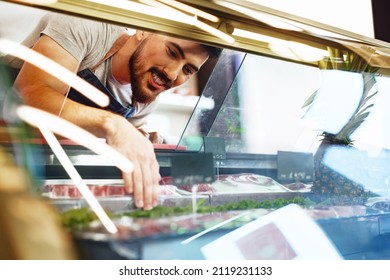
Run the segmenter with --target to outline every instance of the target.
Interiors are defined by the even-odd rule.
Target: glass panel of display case
[[[225,138],[227,152],[238,153],[276,154],[277,151],[282,149],[294,151],[313,151],[312,144],[318,132],[306,126],[302,118],[305,111],[302,106],[312,93],[319,87],[320,79],[320,70],[315,67],[267,57],[225,50],[217,65],[201,98],[213,98],[216,104],[214,110],[206,111],[195,110],[185,132],[182,137],[181,144],[188,145],[190,149],[199,150],[203,147],[200,136],[219,137]],[[203,126],[200,130],[193,127],[199,123]],[[226,88],[227,92],[218,93],[222,88]]]
[[[207,112],[195,109],[180,142],[191,150],[200,151],[204,150],[203,136],[224,138],[227,157],[221,166],[247,170],[251,167],[257,168],[256,173],[276,178],[274,173],[264,173],[265,169],[278,171],[278,165],[286,165],[277,161],[277,154],[284,151],[298,154],[312,155],[313,176],[308,176],[311,193],[319,196],[321,201],[328,201],[332,204],[351,204],[372,203],[379,200],[387,201],[389,194],[389,171],[386,167],[389,162],[388,150],[389,146],[387,124],[389,116],[385,108],[388,103],[389,78],[386,74],[386,54],[381,69],[375,60],[365,59],[348,49],[336,49],[329,47],[329,55],[318,62],[318,67],[302,63],[291,62],[287,60],[226,50],[217,65],[201,98],[214,98],[215,108]],[[241,155],[241,160],[230,160],[231,155]],[[303,169],[307,170],[307,161],[301,163]],[[295,183],[299,186],[304,180],[298,178]],[[223,88],[227,89],[226,94],[219,92]],[[364,50],[356,49],[364,55]],[[378,50],[372,49],[378,55]]]

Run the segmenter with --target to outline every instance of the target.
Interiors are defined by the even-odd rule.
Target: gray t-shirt
[[[101,22],[84,19],[61,14],[52,14],[50,13],[42,17],[38,24],[31,34],[22,42],[25,46],[32,47],[42,34],[47,35],[55,41],[80,62],[78,71],[88,68],[91,68],[99,64],[121,33],[125,32],[131,35],[136,31],[122,27]],[[112,76],[111,59],[107,59],[96,68],[95,74],[99,79],[111,92],[122,105],[126,106],[132,103],[132,93],[130,84],[122,85]],[[136,114],[128,120],[137,127],[146,125],[146,117],[158,106],[156,101],[146,105],[137,102]],[[23,61],[16,58],[12,58],[6,63],[15,68],[21,68]]]

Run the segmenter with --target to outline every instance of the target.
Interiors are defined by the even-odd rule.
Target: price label
[[[277,173],[278,181],[283,182],[298,182],[296,181],[305,182],[310,182],[313,180],[314,166],[314,156],[310,153],[292,152],[286,151],[278,151],[277,160],[277,165],[278,171]]]
[[[211,183],[215,181],[214,166],[213,153],[199,153],[197,154],[187,154],[175,155],[171,157],[171,170],[173,182],[176,185],[191,185],[203,183]]]
[[[225,139],[224,138],[216,137],[204,137],[204,152],[207,153],[212,153],[214,158],[214,159],[218,160],[225,159],[226,157]]]

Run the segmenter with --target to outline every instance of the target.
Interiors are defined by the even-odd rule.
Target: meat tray
[[[251,199],[259,201],[266,200],[270,200],[282,197],[288,199],[306,193],[310,186],[293,184],[285,186],[268,177],[255,174],[244,174],[224,175],[220,175],[214,183],[210,184],[198,184],[194,186],[173,186],[171,177],[163,177],[160,182],[159,195],[159,204],[167,206],[184,206],[192,204],[193,190],[196,192],[196,200],[202,200],[206,204],[217,205],[247,199]],[[129,211],[134,209],[133,200],[131,195],[126,193],[122,179],[114,180],[110,179],[104,180],[86,180],[84,181],[91,191],[104,207],[109,210],[115,212]],[[41,192],[43,196],[50,198],[51,203],[61,211],[71,208],[77,208],[86,206],[86,203],[75,185],[69,180],[46,180],[41,187]]]

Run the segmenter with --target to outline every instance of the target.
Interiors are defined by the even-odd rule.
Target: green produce
[[[307,207],[315,204],[314,202],[307,198],[299,197],[298,196],[291,199],[280,198],[272,200],[259,201],[251,200],[243,200],[236,202],[232,202],[214,206],[204,205],[205,200],[200,200],[197,205],[197,213],[212,213],[238,210],[261,209],[277,209],[292,203]],[[122,216],[126,216],[134,218],[159,218],[166,217],[189,214],[192,213],[192,205],[188,205],[183,207],[165,206],[160,205],[150,210],[145,210],[139,209],[123,213],[112,214],[114,213],[108,213],[109,216],[113,218],[118,218]],[[96,215],[87,208],[82,208],[78,209],[72,209],[61,213],[62,221],[64,226],[69,229],[78,229],[87,227],[89,223],[97,219]]]

